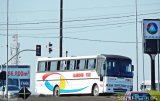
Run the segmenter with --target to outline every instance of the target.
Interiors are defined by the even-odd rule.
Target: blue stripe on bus
[[[51,85],[47,79],[45,82],[45,86],[51,91],[53,91],[54,87],[54,86]]]
[[[71,90],[60,89],[60,93],[69,93],[74,92],[78,92],[82,90],[83,90],[89,86],[84,87],[79,89],[75,89]]]
[[[79,89],[66,90],[68,89],[60,89],[60,93],[65,93],[78,92],[87,88],[89,86],[84,87]],[[53,91],[54,87],[54,86],[51,85],[47,79],[45,82],[45,86],[51,91]]]

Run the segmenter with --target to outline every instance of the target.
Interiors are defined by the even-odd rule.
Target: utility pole
[[[7,0],[7,59],[6,72],[6,89],[5,87],[6,91],[6,101],[8,101],[8,33],[9,19],[9,13],[8,15],[9,11],[9,0]]]
[[[135,4],[136,8],[135,6],[136,14],[136,60],[137,74],[137,92],[138,90],[138,30],[137,26],[138,28],[137,21],[137,0],[135,0]]]
[[[63,49],[62,51],[63,45],[62,46],[63,40],[63,0],[60,0],[60,38],[59,49],[60,47],[59,52],[59,57],[62,57],[62,53]]]

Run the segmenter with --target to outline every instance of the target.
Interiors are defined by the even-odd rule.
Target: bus
[[[128,57],[119,55],[108,55],[104,54],[102,55],[106,57],[106,60],[105,60],[107,68],[106,67],[105,73],[103,77],[104,80],[106,85],[106,92],[109,93],[124,93],[128,91],[132,91],[133,89],[133,79],[134,73],[133,75],[134,67],[132,64],[132,60]]]
[[[140,83],[140,88],[142,91],[151,90],[151,80],[144,80],[146,81],[142,81],[141,85]],[[158,80],[155,80],[156,91],[157,89],[158,91]]]
[[[116,55],[108,55],[100,54],[102,55],[86,56],[66,57],[51,58],[45,57],[38,58],[37,62],[35,91],[37,94],[41,94],[48,95],[59,96],[62,94],[92,94],[93,96],[97,96],[101,93],[108,93],[122,92],[119,90],[123,90],[124,92],[128,90],[132,90],[133,88],[133,77],[132,70],[131,59]],[[118,72],[113,70],[117,68]]]

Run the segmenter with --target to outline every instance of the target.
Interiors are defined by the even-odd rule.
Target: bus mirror
[[[132,65],[131,68],[132,71],[134,71],[134,65]]]
[[[4,93],[5,89],[4,84],[2,90]]]
[[[106,70],[106,64],[103,64],[103,70]]]

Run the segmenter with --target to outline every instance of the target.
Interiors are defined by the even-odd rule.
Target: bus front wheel
[[[57,85],[54,89],[53,94],[53,96],[58,97],[60,96],[60,90],[58,86]]]
[[[99,94],[99,90],[98,85],[94,85],[92,89],[92,96],[98,96]]]

